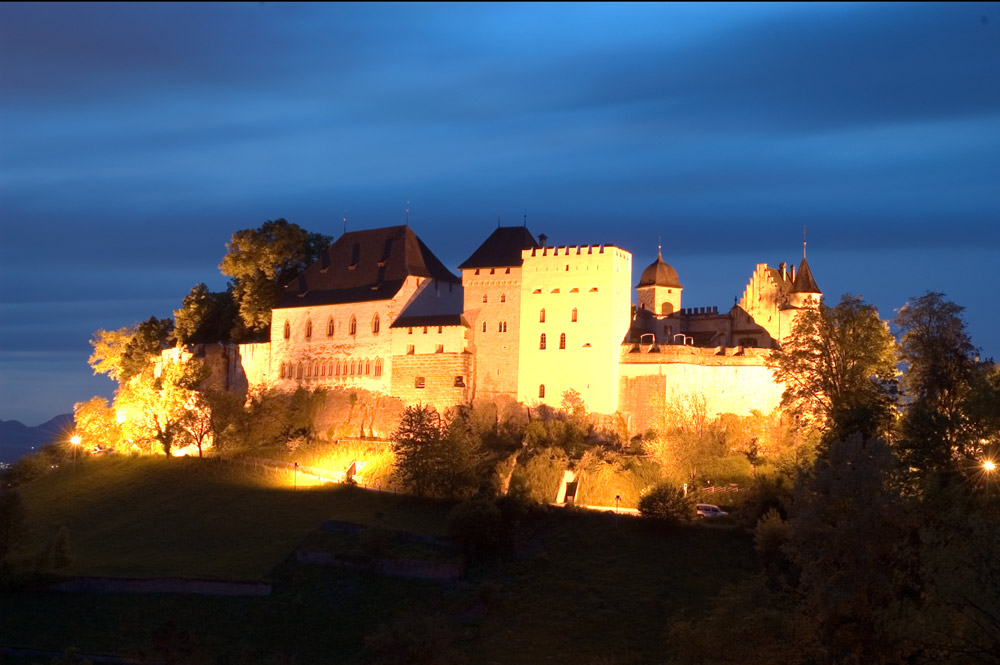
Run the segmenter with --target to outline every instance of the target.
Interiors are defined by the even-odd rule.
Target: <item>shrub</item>
[[[644,517],[667,523],[680,523],[690,521],[694,514],[694,503],[686,497],[682,489],[668,484],[660,484],[639,499],[639,513]]]

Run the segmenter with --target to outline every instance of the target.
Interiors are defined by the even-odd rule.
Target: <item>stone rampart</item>
[[[393,396],[397,397],[407,404],[422,404],[431,405],[441,411],[448,407],[467,402],[469,398],[469,382],[471,371],[472,354],[464,353],[444,353],[401,355],[393,357],[392,373]]]

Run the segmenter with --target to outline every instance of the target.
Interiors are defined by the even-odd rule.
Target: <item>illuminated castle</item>
[[[821,294],[804,257],[797,270],[757,265],[739,305],[721,314],[714,308],[683,309],[680,276],[660,255],[641,274],[632,303],[632,254],[612,245],[545,246],[545,236],[535,239],[525,227],[498,227],[459,267],[461,278],[449,271],[407,225],[345,233],[297,279],[288,285],[272,313],[271,342],[240,346],[240,363],[249,383],[291,390],[299,386],[363,389],[441,408],[481,399],[514,399],[525,404],[559,406],[565,390],[577,390],[590,411],[603,414],[623,413],[635,428],[646,427],[657,399],[698,400],[707,413],[770,411],[779,403],[782,390],[765,364],[768,351],[788,335],[799,311],[818,302]]]

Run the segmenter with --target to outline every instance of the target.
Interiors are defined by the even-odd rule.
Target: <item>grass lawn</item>
[[[534,524],[527,546],[516,556],[509,553],[471,562],[465,579],[447,584],[384,578],[356,571],[296,564],[290,554],[304,539],[318,539],[337,550],[337,536],[318,536],[314,532],[324,518],[357,522],[439,536],[444,532],[449,505],[347,488],[320,488],[294,492],[209,461],[146,459],[92,459],[75,474],[68,468],[22,488],[36,532],[34,547],[65,523],[71,531],[76,574],[150,576],[180,575],[234,579],[271,578],[275,592],[266,598],[219,598],[173,595],[110,595],[25,591],[0,596],[0,645],[60,650],[73,645],[85,652],[134,656],[194,652],[193,663],[294,663],[301,665],[359,662],[365,636],[402,617],[441,615],[455,633],[455,647],[471,663],[640,664],[664,661],[666,623],[679,612],[700,609],[723,583],[744,578],[757,569],[750,534],[732,527],[701,525],[661,530],[638,518],[555,509]]]
[[[32,535],[26,551],[29,556],[41,550],[62,526],[68,527],[75,561],[67,572],[74,575],[136,577],[175,576],[255,581],[264,577],[326,518],[372,524],[429,535],[443,535],[448,505],[385,493],[373,493],[342,485],[292,489],[292,479],[285,474],[259,473],[214,459],[145,457],[141,458],[90,458],[19,488],[27,506]]]

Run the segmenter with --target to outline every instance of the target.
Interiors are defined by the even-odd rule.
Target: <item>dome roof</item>
[[[663,261],[662,256],[662,252],[660,250],[656,261],[643,270],[637,288],[652,286],[656,286],[676,288],[683,288],[679,281],[678,275],[675,269],[671,266]]]

